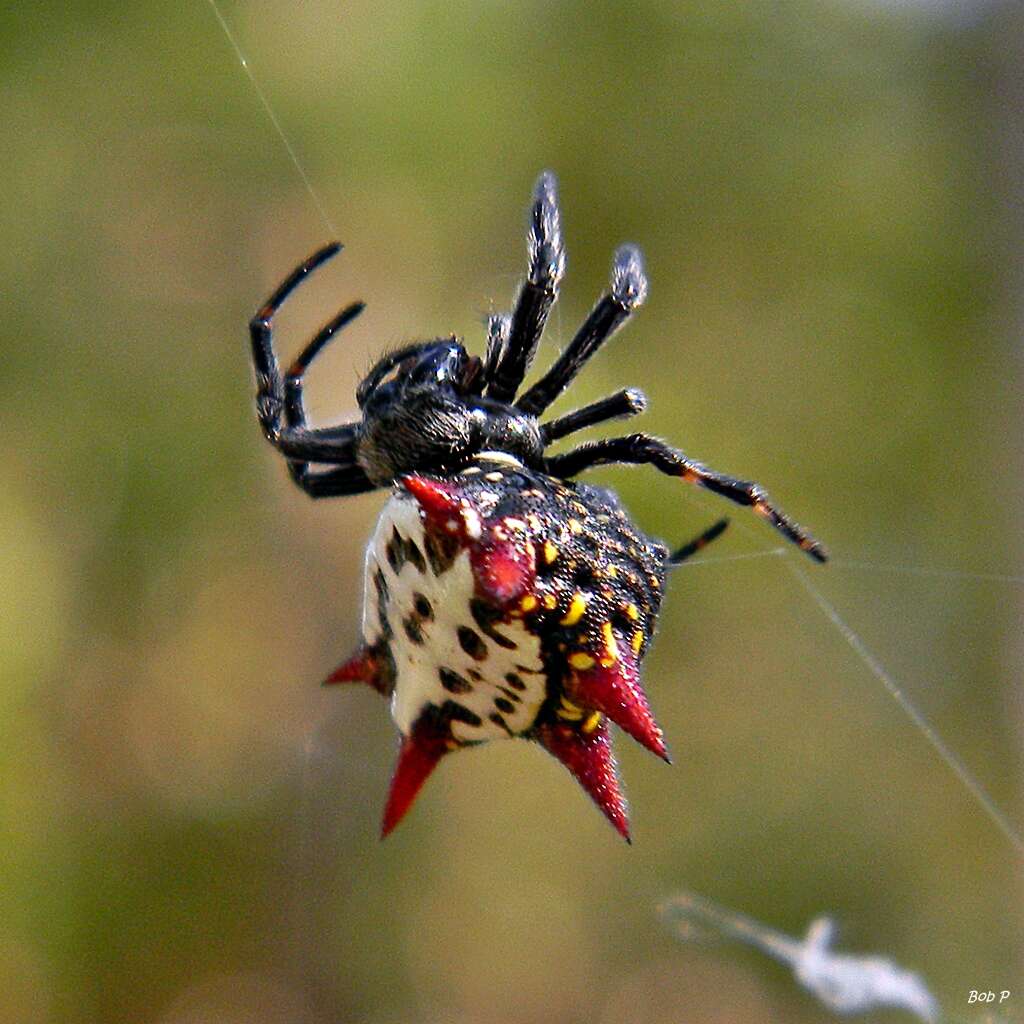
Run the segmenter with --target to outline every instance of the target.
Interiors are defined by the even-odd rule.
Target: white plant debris
[[[857,1014],[880,1008],[903,1009],[929,1024],[936,1024],[942,1016],[939,1005],[920,976],[883,957],[837,953],[830,949],[835,930],[834,924],[827,916],[813,920],[804,939],[790,937],[752,919],[722,907],[694,894],[685,893],[663,901],[657,909],[662,920],[682,938],[691,940],[709,928],[727,938],[744,943],[789,966],[798,982],[828,1008],[838,1014]]]

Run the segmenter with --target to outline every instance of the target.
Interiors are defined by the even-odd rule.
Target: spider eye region
[[[383,357],[363,381],[357,394],[363,414],[357,460],[371,481],[382,487],[410,472],[445,472],[457,469],[484,449],[503,452],[538,467],[544,450],[536,418],[505,402],[484,398],[479,392],[485,365],[479,357],[470,357],[462,345],[453,338],[414,345]]]
[[[404,401],[417,394],[434,390],[459,390],[472,363],[463,346],[453,339],[413,344],[390,352],[379,360],[358,386],[356,394],[357,402],[366,415],[372,415],[396,403]]]

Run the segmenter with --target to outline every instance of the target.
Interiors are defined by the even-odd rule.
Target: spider
[[[388,697],[403,740],[384,816],[383,834],[394,828],[441,757],[450,751],[505,736],[536,740],[565,764],[623,836],[629,838],[626,809],[611,753],[608,719],[666,760],[667,750],[639,681],[639,665],[654,633],[666,572],[720,535],[724,520],[674,552],[641,534],[612,493],[573,479],[595,465],[644,464],[748,507],[819,563],[827,560],[823,546],[773,503],[760,485],[714,471],[646,433],[585,442],[565,452],[548,453],[552,444],[594,425],[639,414],[647,407],[643,392],[629,387],[554,419],[540,419],[595,353],[645,302],[648,286],[640,249],[624,244],[614,254],[609,288],[549,370],[521,391],[564,275],[565,261],[555,176],[545,171],[535,186],[528,227],[528,271],[511,313],[490,316],[484,358],[470,355],[455,336],[401,346],[381,358],[356,388],[360,421],[327,427],[309,426],[303,401],[304,374],[324,347],[365,308],[353,302],[323,326],[282,375],[273,347],[272,318],[298,284],[342,249],[338,242],[323,246],[295,269],[259,309],[250,324],[258,420],[268,441],[285,457],[292,481],[313,498],[353,495],[387,487],[392,490],[367,553],[362,647],[327,680],[365,682]]]

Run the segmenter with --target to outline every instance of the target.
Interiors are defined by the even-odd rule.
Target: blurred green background
[[[508,305],[524,266],[524,212],[535,173],[548,166],[560,175],[570,271],[540,359],[550,361],[604,286],[612,247],[627,239],[644,245],[652,282],[649,305],[583,376],[561,411],[630,382],[649,392],[647,427],[718,468],[755,477],[835,550],[833,567],[769,557],[694,565],[676,574],[647,673],[647,689],[676,756],[672,769],[618,739],[636,841],[626,848],[556,762],[523,743],[495,744],[445,763],[397,834],[381,845],[376,832],[395,747],[394,729],[377,695],[317,685],[357,641],[363,544],[382,502],[381,494],[315,505],[294,489],[254,423],[245,321],[294,263],[329,235],[205,1],[127,4],[108,2],[10,4],[1,14],[3,328],[0,589],[0,1022],[477,1024],[822,1021],[828,1016],[778,967],[737,949],[683,946],[656,922],[655,901],[689,887],[795,934],[823,910],[840,918],[845,948],[882,951],[925,975],[952,1015],[978,1021],[969,988],[1010,988],[1022,1002],[1021,860],[790,574],[804,570],[1019,825],[1022,811],[1022,367],[1024,196],[1024,16],[1018,4],[824,2],[354,3],[224,0],[223,11],[347,248],[279,317],[277,339],[287,354],[340,305],[361,296],[370,308],[318,365],[306,390],[320,422],[352,416],[354,383],[384,345],[457,331],[480,351],[484,314]],[[603,470],[646,529],[673,542],[688,538],[724,509],[648,471]],[[776,537],[741,512],[710,558],[775,548]],[[903,566],[1005,574],[1016,581],[891,572]]]

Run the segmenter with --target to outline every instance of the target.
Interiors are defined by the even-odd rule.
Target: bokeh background
[[[223,0],[222,9],[334,225],[325,225],[205,0],[9,4],[1,13],[3,354],[0,465],[0,1022],[475,1024],[821,1021],[828,1017],[781,968],[735,948],[682,945],[656,921],[658,899],[690,888],[795,934],[823,910],[838,916],[846,949],[878,950],[923,973],[953,1017],[979,1021],[969,989],[1013,989],[1007,1021],[1022,1005],[1021,856],[971,799],[791,574],[801,567],[1020,827],[1022,762],[1022,326],[1024,322],[1024,15],[1019,4],[824,2],[351,3]],[[377,695],[317,685],[357,641],[362,551],[382,496],[314,504],[294,489],[254,423],[245,321],[292,264],[336,232],[348,247],[279,317],[278,341],[287,354],[340,305],[361,296],[369,310],[318,365],[306,390],[320,422],[352,416],[354,383],[384,345],[456,331],[480,349],[484,314],[508,305],[524,265],[524,212],[535,173],[547,166],[560,175],[570,271],[540,359],[550,361],[605,285],[611,249],[623,239],[643,243],[653,284],[649,303],[557,408],[635,383],[652,399],[645,425],[717,467],[757,478],[835,549],[831,568],[775,557],[707,562],[677,572],[647,671],[648,691],[676,755],[672,769],[619,739],[636,841],[627,849],[556,763],[524,743],[496,744],[446,762],[398,833],[381,845],[376,833],[395,748],[394,730]],[[688,538],[724,509],[648,471],[605,470],[644,528],[673,542]],[[758,554],[778,540],[740,513],[708,557]]]

